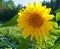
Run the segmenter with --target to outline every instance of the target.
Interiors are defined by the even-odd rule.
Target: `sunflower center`
[[[43,22],[43,18],[39,15],[35,13],[31,15],[28,20],[29,21],[29,25],[30,25],[36,28],[42,26]]]
[[[38,24],[39,22],[38,18],[34,17],[32,20],[33,23]]]

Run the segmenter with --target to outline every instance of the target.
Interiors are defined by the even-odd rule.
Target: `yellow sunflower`
[[[28,5],[25,9],[19,11],[18,14],[19,16],[17,20],[18,24],[18,29],[24,28],[23,33],[22,31],[22,36],[23,34],[24,38],[28,38],[26,37],[30,36],[30,40],[33,40],[31,39],[36,38],[37,41],[39,38],[43,39],[45,35],[48,36],[49,36],[50,31],[49,33],[49,31],[53,29],[53,22],[51,21],[54,17],[54,15],[49,14],[51,10],[51,8],[46,8],[46,5],[42,6],[42,3],[38,3],[38,4],[34,2],[34,4],[30,3]]]

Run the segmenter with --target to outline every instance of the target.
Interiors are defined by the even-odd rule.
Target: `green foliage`
[[[17,49],[22,49],[20,48],[24,49],[27,49],[32,46],[31,42],[28,41],[28,39],[24,39],[23,37],[18,38],[20,39],[19,42],[19,47],[18,45]]]
[[[56,36],[60,36],[60,29],[53,29],[51,32],[52,35]]]
[[[56,10],[55,13],[60,12],[60,8]]]
[[[17,31],[17,27],[13,27],[15,26],[11,27],[4,27],[0,28],[0,49],[4,49],[7,48],[5,49],[10,48],[14,49],[19,45],[18,42],[18,38],[20,37],[20,33]]]
[[[14,2],[11,0],[11,2],[8,1],[6,0],[6,1],[5,0],[2,0],[0,1],[0,21],[4,22],[11,19],[16,14],[14,11],[15,10],[15,8],[13,8],[13,7],[16,7],[14,6],[12,7],[12,5],[14,5],[14,3],[12,3],[12,5],[10,4],[9,3]],[[10,7],[11,6],[11,8]],[[9,2],[9,3],[8,2]],[[12,8],[12,9],[11,8]],[[13,12],[14,12],[14,13]]]
[[[16,26],[11,26],[13,27],[4,27],[0,28],[0,49],[2,47],[4,49],[11,49],[9,48],[13,49],[17,49],[15,48],[19,49],[23,48],[21,49],[26,49],[30,47],[31,47],[31,41],[30,43],[29,39],[24,39],[21,34],[22,30],[20,31],[19,32]]]
[[[41,49],[39,48],[44,49],[48,49],[52,47],[53,44],[54,46],[54,43],[57,37],[52,35],[51,34],[49,38],[45,36],[45,39],[43,40],[40,39],[38,42],[38,49]]]
[[[14,0],[0,0],[0,21],[3,22],[7,22],[8,21],[15,16],[18,12],[23,6],[19,4],[18,6],[15,5],[13,1]]]
[[[60,49],[60,36],[55,42],[55,43],[51,49]]]
[[[0,0],[0,13],[3,12],[5,7],[4,0]],[[4,6],[4,7],[3,8],[3,6]]]
[[[52,27],[56,28],[59,28],[58,23],[56,22],[54,22],[54,26]]]
[[[16,25],[17,23],[17,19],[18,15],[16,15],[9,21],[8,21],[1,26],[1,27],[12,26]]]
[[[55,8],[56,10],[60,8],[60,0],[56,0]]]
[[[57,12],[56,15],[56,21],[59,21],[60,19],[60,12]]]
[[[16,7],[13,1],[14,0],[10,0],[7,2],[10,9],[15,9]]]

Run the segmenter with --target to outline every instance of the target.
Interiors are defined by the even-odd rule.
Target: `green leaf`
[[[11,48],[4,48],[7,49],[13,49]]]
[[[59,27],[57,23],[58,22],[54,22],[54,26],[52,27],[57,28]]]
[[[51,31],[51,34],[56,36],[60,36],[60,29],[55,29]]]
[[[60,37],[59,36],[55,42],[55,44],[60,41]]]
[[[60,49],[60,36],[55,42],[54,46],[50,49]]]
[[[12,19],[2,25],[1,27],[12,26],[16,25],[17,23],[17,19],[18,15],[15,15]]]
[[[17,49],[29,49],[27,48],[31,47],[31,43],[26,39],[25,39],[22,37],[18,38],[21,39],[19,41],[19,45]]]
[[[56,21],[59,21],[60,19],[60,12],[57,12],[56,15]]]
[[[55,13],[60,12],[60,8],[56,10]]]

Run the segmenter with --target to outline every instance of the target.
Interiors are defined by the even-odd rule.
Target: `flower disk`
[[[50,31],[49,33],[49,31],[53,29],[53,22],[51,21],[54,17],[55,16],[50,14],[51,8],[46,8],[46,5],[42,6],[42,3],[38,3],[38,4],[34,2],[34,4],[30,3],[28,5],[25,9],[22,10],[18,13],[19,17],[17,20],[18,24],[18,29],[24,28],[23,32],[22,33],[24,37],[25,38],[29,36],[30,36],[30,40],[33,40],[31,39],[36,38],[37,41],[39,38],[43,39],[45,35],[48,36],[49,36]]]

